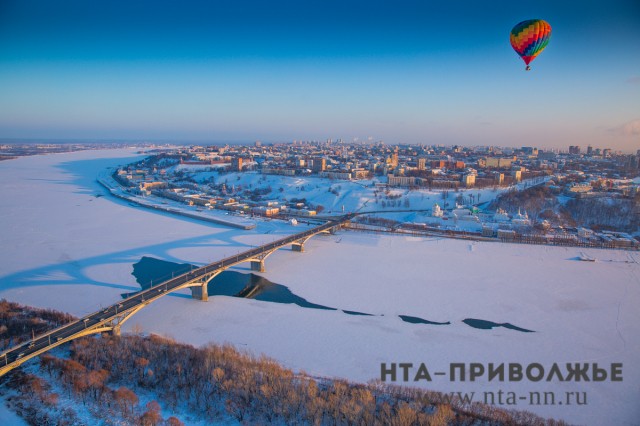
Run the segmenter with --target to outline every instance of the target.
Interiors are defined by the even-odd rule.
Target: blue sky
[[[60,1],[0,0],[0,138],[67,138],[213,141],[281,141],[336,138],[408,143],[558,147],[579,144],[634,151],[640,148],[640,3],[636,0],[586,1],[485,2],[373,1],[259,1],[225,0],[195,2],[183,1]],[[509,31],[519,20],[545,18],[553,28],[550,44],[525,73],[523,63],[509,45]]]

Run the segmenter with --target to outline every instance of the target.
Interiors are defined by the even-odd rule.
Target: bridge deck
[[[284,246],[298,242],[340,226],[353,218],[356,214],[349,214],[324,224],[220,260],[172,278],[133,295],[104,309],[85,316],[73,322],[49,331],[19,345],[9,349],[0,354],[0,376],[30,359],[68,341],[91,334],[115,330],[123,322],[142,308],[161,297],[173,291],[187,287],[192,284],[212,276],[234,265],[251,260],[263,258],[270,253]]]

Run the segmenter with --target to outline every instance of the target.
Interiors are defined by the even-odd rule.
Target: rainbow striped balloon
[[[538,19],[522,21],[514,26],[510,35],[510,41],[513,48],[521,57],[527,65],[526,70],[530,69],[529,64],[534,59],[542,52],[549,42],[551,34],[551,27],[549,23],[543,20]]]

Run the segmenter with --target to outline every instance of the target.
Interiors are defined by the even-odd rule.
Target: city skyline
[[[427,5],[409,0],[391,5],[384,2],[276,2],[190,3],[112,2],[100,5],[69,1],[53,4],[38,1],[4,2],[0,9],[0,138],[183,140],[207,142],[275,141],[335,139],[400,143],[519,146],[566,149],[569,145],[592,146],[634,152],[640,148],[640,56],[632,54],[640,41],[640,6],[632,1],[619,0],[612,2],[537,2],[533,6],[500,2],[491,7],[468,1],[449,5]],[[550,44],[525,73],[524,64],[509,45],[509,31],[519,20],[543,18],[553,27]]]

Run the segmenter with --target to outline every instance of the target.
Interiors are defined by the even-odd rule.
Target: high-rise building
[[[569,146],[569,154],[579,155],[580,153],[580,146],[576,146],[578,145],[574,146]]]
[[[235,171],[242,171],[243,161],[242,157],[235,157],[232,159],[231,166],[232,170]]]
[[[625,168],[631,170],[637,170],[639,167],[638,160],[638,156],[634,155],[627,155],[626,158],[625,164]]]
[[[321,157],[314,157],[312,161],[312,170],[315,172],[320,172],[325,170],[326,168],[326,159]]]
[[[391,156],[391,166],[393,167],[397,167],[399,163],[398,148],[399,147],[395,147],[394,151]]]
[[[426,168],[426,158],[422,157],[417,159],[417,166],[418,170],[425,170]]]

